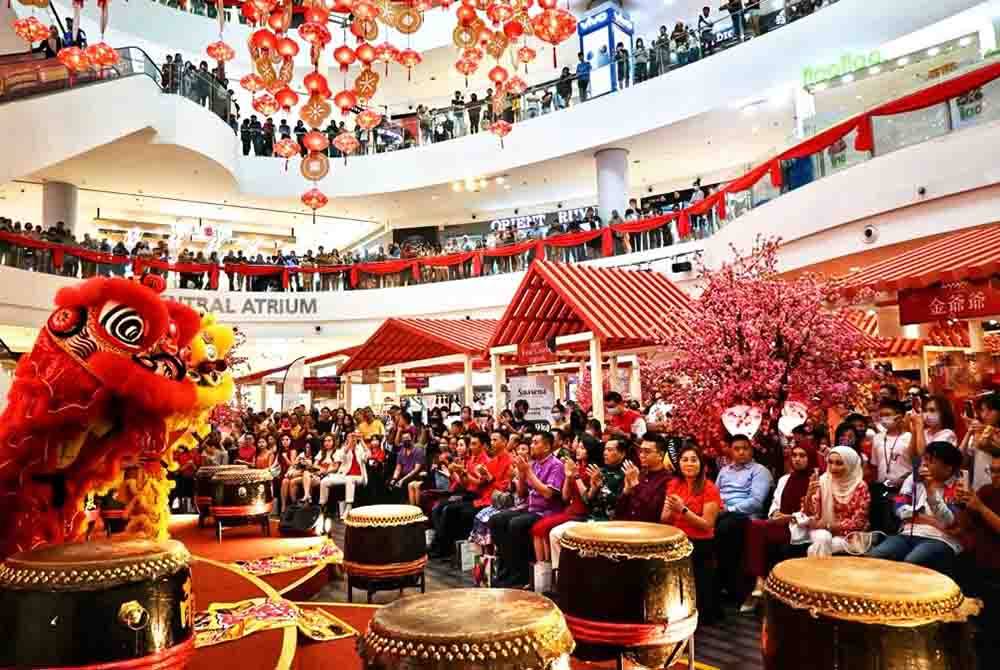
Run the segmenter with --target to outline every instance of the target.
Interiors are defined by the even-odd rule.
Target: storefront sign
[[[340,386],[340,376],[322,376],[320,377],[305,377],[303,381],[303,389],[306,391],[336,392]]]
[[[518,343],[517,362],[522,365],[534,365],[555,362],[557,358],[556,354],[549,347],[548,342],[544,341]]]
[[[509,396],[509,401],[511,408],[519,400],[526,400],[529,408],[524,417],[529,420],[546,420],[550,416],[551,408],[555,404],[554,377],[550,375],[529,375],[508,380]]]
[[[809,86],[813,84],[850,73],[863,68],[876,65],[882,62],[882,57],[878,51],[874,51],[866,55],[853,53],[844,53],[837,62],[824,65],[805,67],[802,72],[802,78],[803,86]]]
[[[210,297],[192,297],[171,293],[168,297],[198,310],[212,313],[222,318],[229,317],[251,317],[309,316],[318,314],[317,298],[284,297],[280,298],[266,297],[240,297],[232,296]]]
[[[932,322],[954,318],[964,319],[991,316],[1000,314],[1000,282],[994,278],[989,280],[973,282],[969,281],[952,282],[926,288],[900,290],[898,296],[900,321],[902,325]]]
[[[421,376],[417,377],[405,377],[405,387],[412,389],[421,389],[429,387],[429,377],[425,376]]]

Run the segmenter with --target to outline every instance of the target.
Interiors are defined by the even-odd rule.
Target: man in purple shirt
[[[490,520],[491,536],[500,560],[500,573],[494,586],[502,588],[520,588],[529,583],[529,566],[534,555],[531,528],[541,518],[562,510],[561,490],[565,476],[565,468],[553,452],[553,436],[547,431],[534,434],[531,445],[531,462],[521,458],[515,460],[519,496],[528,498],[528,511],[506,511],[495,514]]]

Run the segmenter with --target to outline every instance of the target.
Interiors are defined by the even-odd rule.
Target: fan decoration
[[[327,205],[329,201],[326,195],[314,187],[304,193],[301,197],[301,202],[314,211]]]
[[[50,29],[33,16],[30,17],[18,19],[13,22],[12,26],[17,36],[30,44],[48,39]]]
[[[120,57],[117,51],[109,45],[102,41],[88,46],[84,51],[94,67],[98,69],[112,67],[120,61]]]
[[[57,55],[58,60],[72,73],[82,72],[90,68],[92,64],[85,51],[75,46],[73,47],[67,47],[60,50]]]
[[[367,131],[376,128],[382,120],[382,115],[371,109],[364,109],[356,115],[356,122],[358,126]]]
[[[226,43],[220,40],[212,43],[206,48],[207,55],[218,62],[227,62],[235,58],[235,52],[233,48]]]
[[[490,132],[499,137],[501,144],[502,149],[504,146],[503,138],[511,132],[512,128],[512,124],[511,124],[505,120],[500,119],[490,124],[489,128]]]

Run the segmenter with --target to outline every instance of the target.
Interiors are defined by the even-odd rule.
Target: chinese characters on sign
[[[524,365],[535,365],[545,363],[556,362],[558,359],[554,351],[552,351],[546,341],[535,341],[533,342],[523,342],[518,344],[517,359],[518,363]]]
[[[919,289],[906,289],[899,291],[900,323],[904,325],[932,322],[955,318],[963,319],[992,316],[1000,314],[1000,284],[995,277],[989,280],[952,282]]]

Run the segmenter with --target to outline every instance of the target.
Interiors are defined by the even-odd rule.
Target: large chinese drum
[[[195,471],[194,488],[194,501],[201,518],[209,515],[215,493],[216,485],[212,480],[215,475],[221,472],[247,470],[247,465],[225,465],[221,466],[202,466]]]
[[[528,670],[545,670],[569,668],[569,655],[574,649],[573,639],[558,608],[548,599],[530,592],[500,589],[453,589],[402,598],[376,612],[363,639],[358,644],[364,667],[370,670]]]
[[[59,545],[16,554],[0,565],[0,629],[4,641],[0,646],[0,667],[97,668],[110,670],[141,667],[167,670],[186,667],[194,650],[193,624],[195,608],[192,598],[190,557],[184,546],[177,541],[155,542],[146,540],[102,541]]]
[[[783,670],[807,667],[814,670],[861,668],[868,670],[909,670],[917,667],[938,670],[972,670],[975,666],[971,634],[966,618],[979,611],[980,601],[965,598],[956,583],[941,573],[911,564],[865,558],[841,557],[796,559],[777,564],[765,583],[766,613],[761,639],[765,670]]]
[[[273,476],[269,470],[261,469],[224,470],[214,474],[211,481],[214,488],[210,514],[216,521],[217,537],[221,542],[223,524],[259,522],[265,535],[270,535],[269,517],[273,507]]]
[[[368,577],[395,577],[422,572],[427,560],[425,527],[427,518],[419,507],[407,505],[374,505],[351,509],[345,520],[344,568],[347,574]]]
[[[681,530],[663,524],[613,521],[575,525],[561,539],[562,549],[558,579],[558,597],[569,627],[579,647],[577,656],[597,661],[612,656],[625,658],[644,667],[670,667],[693,637],[698,619],[695,585],[690,558],[694,548]]]

